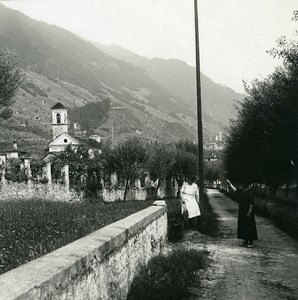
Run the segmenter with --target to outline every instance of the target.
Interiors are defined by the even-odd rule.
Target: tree
[[[88,130],[90,135],[92,130],[96,128],[101,124],[107,119],[110,108],[110,104],[111,102],[109,98],[107,98],[97,102],[91,102],[81,107],[76,107],[69,110],[69,115],[72,122],[78,122],[81,126],[82,130]]]
[[[221,168],[221,162],[219,161],[215,161],[217,162],[205,162],[204,165],[204,179],[208,181],[212,181],[212,182],[217,180],[221,178],[221,173],[222,169]]]
[[[123,179],[125,183],[124,201],[126,201],[127,194],[130,183],[141,175],[146,165],[148,155],[145,144],[137,137],[131,137],[126,140],[120,143],[113,147],[110,146],[104,147],[102,155],[104,159],[103,166],[104,164],[104,173],[109,175],[115,173],[118,175],[119,179]]]
[[[14,97],[20,84],[22,83],[23,75],[19,66],[16,60],[15,53],[8,49],[0,49],[0,109],[10,106],[13,103]]]
[[[151,178],[158,179],[158,184],[155,191],[154,199],[158,198],[157,197],[158,191],[161,182],[172,175],[175,162],[176,150],[174,146],[172,145],[161,142],[154,142],[151,146],[149,150],[149,156],[147,166],[148,164],[148,169]]]
[[[283,58],[283,64],[277,68],[273,73],[263,80],[255,80],[250,84],[245,84],[247,96],[243,103],[239,104],[237,120],[233,121],[230,126],[225,155],[225,165],[227,170],[228,176],[241,182],[266,182],[271,188],[271,190],[275,190],[279,184],[293,180],[295,177],[298,184],[298,141],[297,137],[298,127],[298,41],[287,40],[284,36],[277,41],[277,47],[268,52],[275,57]],[[293,17],[296,20],[298,13],[296,12]]]
[[[95,155],[91,157],[89,153],[89,148],[84,145],[79,146],[76,150],[72,149],[70,144],[66,150],[57,154],[52,163],[53,169],[54,170],[53,177],[55,177],[55,169],[56,171],[56,178],[60,178],[61,170],[62,166],[69,165],[69,173],[70,185],[74,188],[79,191],[83,190],[87,196],[96,196],[98,190],[101,190],[101,184],[100,182],[103,175],[102,157],[99,153],[95,153]]]
[[[178,184],[178,190],[177,197],[179,197],[181,188],[185,177],[193,177],[195,178],[198,174],[198,165],[197,146],[193,142],[186,140],[181,140],[176,143],[176,151],[175,162],[172,173],[176,180]]]

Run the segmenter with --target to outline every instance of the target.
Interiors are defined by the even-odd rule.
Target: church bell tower
[[[67,110],[65,106],[60,102],[58,102],[51,108],[52,114],[52,123],[53,137],[53,141],[59,136],[63,133],[67,133],[68,131],[68,127]]]

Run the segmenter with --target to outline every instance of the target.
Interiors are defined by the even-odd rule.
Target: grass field
[[[105,226],[152,205],[153,200],[120,202],[106,203],[102,202],[96,203],[73,203],[46,201],[38,199],[31,200],[7,201],[0,201],[0,274],[8,271],[34,259],[46,254]],[[180,213],[180,201],[177,199],[168,199],[167,201],[169,218]]]
[[[0,274],[17,267],[25,263],[61,247],[94,231],[147,207],[152,204],[153,200],[143,201],[136,201],[105,203],[71,203],[43,201],[36,199],[37,200],[17,201],[0,201]]]

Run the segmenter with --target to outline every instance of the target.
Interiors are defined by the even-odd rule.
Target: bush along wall
[[[200,221],[198,221],[195,229],[204,234],[214,237],[222,235],[222,231],[220,225],[217,214],[214,211],[212,207],[209,202],[208,196],[205,194],[201,197],[199,205],[200,206],[201,214]],[[181,212],[181,206],[180,199],[176,198],[171,199],[167,199],[166,201],[168,209],[168,238],[170,242],[176,242],[182,239],[187,228],[187,223],[186,225]]]
[[[148,265],[142,269],[137,277],[133,280],[130,291],[127,298],[129,300],[155,300],[168,299],[175,300],[186,299],[186,297],[190,295],[190,289],[189,289],[196,279],[196,272],[207,267],[208,263],[208,251],[186,250],[179,250],[181,249],[173,251],[169,256],[158,256],[151,259]]]
[[[280,201],[266,197],[266,196],[262,197],[258,195],[255,199],[255,212],[259,215],[268,218],[279,228],[283,230],[297,239],[298,239],[298,234],[297,230],[298,224],[298,204],[294,203]],[[235,195],[230,193],[226,193],[229,197],[238,202],[240,202]]]
[[[181,214],[181,206],[180,199],[176,198],[171,198],[173,199],[167,199],[166,201],[167,205],[168,225],[168,240],[172,242],[178,241],[182,239],[184,235],[184,229],[185,231],[183,218]]]
[[[291,235],[297,239],[298,239],[298,234],[297,230],[298,224],[298,204],[293,203],[286,203],[275,201],[269,200],[265,198],[260,197],[256,197],[255,202],[255,209],[256,213],[260,215],[271,219],[272,222],[278,227]]]

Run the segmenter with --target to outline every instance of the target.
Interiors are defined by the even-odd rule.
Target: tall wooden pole
[[[197,111],[198,133],[198,163],[199,171],[198,169],[199,181],[199,190],[200,196],[201,198],[204,192],[204,184],[203,161],[203,139],[202,116],[201,91],[200,68],[200,62],[199,39],[199,34],[198,13],[198,9],[197,0],[194,0],[194,6],[195,28],[195,36],[196,58],[196,75],[197,97]]]

